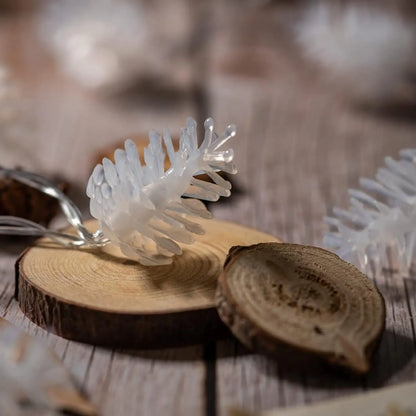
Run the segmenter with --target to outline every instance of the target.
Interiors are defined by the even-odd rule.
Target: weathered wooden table
[[[18,165],[47,174],[59,174],[72,184],[72,196],[85,210],[86,202],[83,191],[97,151],[128,135],[169,126],[176,132],[189,114],[200,120],[211,115],[221,130],[228,123],[236,123],[239,135],[233,144],[239,173],[234,182],[237,190],[231,198],[212,207],[215,216],[260,229],[289,242],[321,245],[324,226],[322,218],[334,204],[348,205],[347,188],[358,186],[359,176],[372,176],[386,155],[396,156],[399,149],[412,146],[416,139],[416,114],[413,107],[383,113],[358,109],[346,98],[328,86],[319,71],[308,69],[276,26],[283,12],[270,8],[260,12],[254,9],[235,19],[235,27],[246,28],[245,35],[237,36],[221,30],[209,38],[207,47],[192,65],[203,82],[189,93],[174,96],[157,94],[146,96],[139,91],[116,97],[86,91],[62,74],[35,37],[34,20],[30,14],[6,14],[0,18],[0,62],[8,65],[24,101],[25,132],[21,138],[10,141],[0,137],[0,164],[7,166]],[[375,282],[385,297],[387,308],[387,327],[368,376],[354,379],[332,370],[307,371],[249,352],[233,339],[182,348],[140,351],[109,350],[62,339],[35,326],[21,313],[14,298],[14,263],[23,245],[2,240],[0,251],[0,315],[30,333],[45,340],[72,370],[103,415],[226,415],[230,406],[239,406],[251,411],[311,402],[411,379],[415,375],[406,370],[415,354],[416,284],[414,280],[386,274]],[[222,2],[212,2],[210,20],[219,24],[231,13]]]

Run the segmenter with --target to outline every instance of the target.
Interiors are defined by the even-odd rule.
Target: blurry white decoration
[[[382,268],[396,269],[403,275],[408,275],[411,268],[416,246],[416,149],[405,149],[400,152],[401,159],[397,161],[388,156],[385,160],[386,166],[378,169],[375,180],[364,178],[360,178],[360,184],[364,191],[353,189],[349,191],[351,205],[348,211],[338,208],[333,209],[334,217],[326,217],[325,221],[334,229],[324,236],[324,244],[335,252],[346,261],[353,263],[365,273],[370,272],[372,268],[378,274]]]
[[[71,76],[86,87],[102,89],[122,87],[140,77],[152,79],[168,78],[172,81],[180,84],[189,81],[190,73],[188,68],[189,38],[188,16],[183,0],[169,1],[155,0],[151,2],[120,0],[61,0],[47,3],[40,16],[39,31],[42,38],[54,52],[64,70]]]
[[[2,130],[2,134],[4,129],[9,129],[12,121],[14,121],[17,115],[17,103],[18,93],[15,85],[11,82],[10,77],[8,70],[4,67],[0,65],[0,127]]]
[[[360,98],[373,100],[387,99],[397,91],[406,80],[406,76],[410,70],[414,69],[415,30],[413,25],[393,13],[389,13],[379,6],[372,8],[368,5],[353,3],[340,6],[328,1],[321,1],[310,6],[296,26],[296,37],[306,56],[320,64],[334,76],[336,81],[346,81],[353,92]]]
[[[33,406],[45,412],[44,415],[57,413],[48,413],[48,410],[66,410],[81,415],[94,415],[98,412],[77,389],[74,385],[69,372],[47,346],[37,339],[26,334],[4,320],[0,318],[0,414],[13,416],[28,415],[33,414]],[[21,406],[21,402],[28,402],[29,406]]]
[[[136,146],[130,139],[125,141],[125,150],[117,149],[115,153],[115,165],[107,158],[95,167],[87,185],[87,194],[90,198],[90,209],[92,216],[99,220],[99,229],[93,234],[84,227],[81,213],[75,204],[59,189],[44,178],[33,173],[0,167],[0,176],[16,180],[34,188],[58,200],[67,220],[76,230],[78,235],[48,229],[36,223],[22,218],[10,216],[0,216],[0,234],[46,236],[58,243],[68,247],[101,247],[111,243],[119,247],[126,256],[145,265],[171,264],[173,255],[179,255],[182,251],[178,243],[192,244],[194,240],[193,234],[204,234],[203,228],[188,218],[193,217],[211,218],[211,214],[200,200],[217,201],[220,196],[230,196],[231,183],[218,175],[219,170],[234,175],[237,171],[233,163],[233,149],[219,150],[236,132],[235,126],[231,125],[220,135],[214,134],[214,121],[210,118],[204,122],[205,134],[202,144],[198,147],[195,119],[189,118],[180,135],[179,150],[175,153],[168,128],[164,130],[163,140],[172,167],[164,171],[165,154],[163,149],[161,136],[155,131],[150,132],[150,144],[144,151],[145,166],[141,164]],[[207,182],[194,177],[206,173],[214,182]]]
[[[19,87],[13,76],[13,73],[5,66],[0,63],[0,154],[7,153],[7,158],[10,163],[21,166],[23,165],[32,168],[37,164],[36,158],[34,158],[33,149],[27,145],[28,123],[28,116],[26,112],[26,99],[22,95]]]
[[[20,129],[19,120],[21,112],[21,104],[20,106],[21,98],[17,86],[12,80],[12,78],[7,68],[1,65],[0,66],[0,132],[3,141],[14,138],[19,133]]]
[[[124,1],[106,0],[62,0],[49,3],[45,9],[40,25],[41,34],[54,50],[64,69],[73,77],[87,87],[102,87],[116,83],[137,71],[145,46],[147,28],[145,18],[139,4]]]
[[[191,244],[194,240],[192,234],[203,234],[204,230],[199,224],[190,221],[189,217],[211,218],[211,214],[199,200],[217,201],[221,195],[226,197],[230,195],[231,184],[216,172],[221,171],[233,174],[237,172],[232,162],[233,158],[232,149],[222,151],[218,150],[235,134],[235,126],[231,125],[218,137],[214,132],[214,122],[210,118],[205,121],[205,137],[199,148],[195,121],[190,117],[181,132],[178,152],[174,151],[169,131],[164,129],[163,139],[171,165],[170,169],[164,172],[164,154],[161,137],[155,130],[149,133],[150,143],[144,152],[145,166],[141,165],[135,144],[130,140],[125,141],[125,150],[118,149],[115,153],[115,165],[104,157],[103,163],[96,166],[88,182],[87,194],[90,198],[90,210],[92,215],[98,219],[103,236],[119,247],[125,255],[145,265],[168,264],[172,262],[172,256],[181,254],[182,250],[177,242]],[[216,183],[210,183],[194,177],[205,172]]]

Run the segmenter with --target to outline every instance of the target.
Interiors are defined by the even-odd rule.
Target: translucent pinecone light
[[[375,180],[364,178],[360,179],[360,184],[364,191],[355,189],[349,190],[351,206],[348,211],[337,208],[333,209],[334,217],[326,217],[325,220],[333,229],[324,236],[324,245],[333,250],[343,259],[354,264],[366,273],[373,269],[377,274],[383,268],[393,268],[403,275],[409,275],[415,250],[416,228],[416,149],[405,149],[399,152],[401,159],[397,161],[388,156],[385,160],[385,167],[378,169]]]
[[[192,244],[194,240],[193,234],[203,234],[204,230],[199,224],[192,221],[188,217],[197,217],[210,218],[211,214],[200,200],[215,201],[221,196],[230,196],[231,184],[220,176],[217,172],[222,171],[233,174],[237,172],[232,162],[233,158],[233,149],[221,151],[217,150],[235,135],[235,126],[231,125],[219,136],[213,132],[215,123],[209,118],[204,122],[205,136],[202,144],[198,147],[195,119],[188,118],[186,126],[181,130],[179,150],[175,153],[169,131],[165,129],[162,137],[172,166],[164,172],[164,160],[165,156],[162,146],[162,138],[155,130],[149,133],[150,144],[144,151],[145,165],[141,165],[136,146],[130,139],[125,141],[125,150],[118,149],[115,153],[115,164],[106,158],[96,166],[88,182],[87,194],[90,198],[90,209],[92,216],[99,220],[99,225],[104,237],[120,247],[123,254],[145,265],[158,265],[171,263],[173,254],[181,254],[182,250],[178,243]],[[204,172],[212,179],[213,183],[206,182],[193,177]]]

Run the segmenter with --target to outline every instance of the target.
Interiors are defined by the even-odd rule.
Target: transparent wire
[[[85,228],[79,209],[61,190],[41,176],[24,171],[0,168],[0,175],[21,182],[57,200],[67,220],[74,228],[77,235],[52,230],[30,221],[15,217],[0,217],[0,234],[46,236],[65,246],[87,246],[96,247],[106,245],[111,241],[127,257],[147,266],[170,264],[174,256],[182,253],[181,244],[191,244],[195,241],[193,234],[203,234],[204,230],[193,218],[212,218],[211,214],[200,200],[216,201],[221,197],[228,197],[231,193],[231,183],[220,176],[217,172],[236,173],[232,149],[218,150],[235,135],[236,127],[230,124],[220,135],[214,132],[214,121],[210,118],[204,121],[205,134],[202,143],[198,147],[197,122],[189,117],[181,131],[178,151],[175,151],[169,131],[165,128],[163,137],[153,130],[149,132],[149,144],[144,150],[144,164],[141,163],[136,145],[130,140],[126,140],[124,149],[117,149],[114,154],[114,163],[106,158],[94,168],[85,190],[90,200],[90,214],[99,221],[99,229],[93,234]],[[213,182],[202,181],[195,177],[200,172],[208,175]],[[168,170],[164,169],[165,156],[164,143],[171,166]]]
[[[0,166],[0,177],[11,179],[24,184],[37,190],[57,200],[69,224],[73,226],[78,235],[74,235],[59,231],[47,228],[30,220],[13,216],[0,216],[0,235],[7,235],[32,236],[45,236],[62,245],[71,247],[92,246],[96,247],[103,246],[109,243],[109,240],[105,238],[100,230],[94,233],[87,230],[83,224],[82,216],[77,206],[60,189],[43,177],[39,175],[25,171],[5,168]]]

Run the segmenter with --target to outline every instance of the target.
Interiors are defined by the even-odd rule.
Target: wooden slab
[[[183,255],[176,257],[170,266],[145,267],[124,257],[116,247],[109,246],[100,250],[75,250],[58,247],[45,239],[39,240],[35,246],[25,251],[16,264],[16,295],[21,309],[33,322],[66,338],[89,343],[115,347],[158,347],[196,343],[219,336],[227,331],[217,316],[214,297],[218,278],[229,249],[235,245],[247,245],[259,242],[278,241],[274,236],[230,222],[200,219],[206,235],[196,237],[194,245],[183,245]],[[92,221],[86,224],[92,230],[97,228],[96,222]]]
[[[292,360],[303,366],[304,358],[308,361],[313,357],[320,357],[336,365],[345,367],[354,372],[364,374],[370,370],[371,356],[384,330],[386,317],[384,299],[372,282],[353,265],[342,260],[335,254],[317,247],[285,243],[260,243],[252,246],[235,247],[231,250],[219,279],[216,298],[219,315],[239,340],[249,348],[274,355],[282,360]]]

